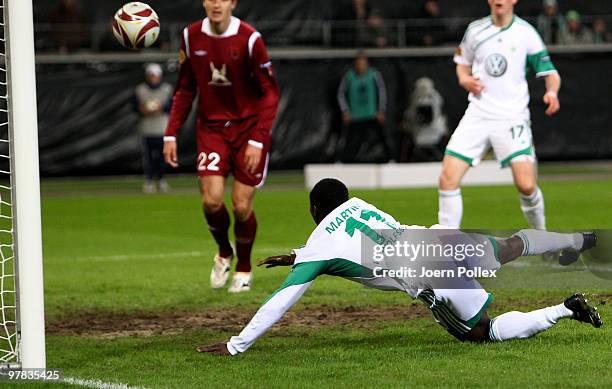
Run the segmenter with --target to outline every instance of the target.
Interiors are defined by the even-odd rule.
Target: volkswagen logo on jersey
[[[507,69],[507,60],[503,55],[499,54],[492,54],[486,58],[485,63],[485,67],[487,74],[493,77],[500,77],[504,75]]]

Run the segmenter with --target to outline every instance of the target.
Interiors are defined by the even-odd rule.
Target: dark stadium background
[[[47,16],[58,2],[53,0],[36,0],[35,5],[40,159],[41,175],[46,176],[69,176],[137,174],[141,172],[140,147],[135,126],[137,118],[129,103],[133,87],[142,80],[143,65],[150,61],[160,62],[166,69],[166,79],[173,84],[176,74],[176,47],[182,27],[204,15],[200,0],[148,1],[160,15],[163,32],[158,46],[139,54],[103,45],[110,17],[123,2],[81,0],[80,5],[87,17],[84,24],[89,30],[86,45],[62,55],[58,53],[50,38],[61,26],[47,23]],[[281,108],[274,132],[274,147],[270,164],[273,169],[297,169],[307,163],[335,161],[335,145],[341,124],[335,97],[340,78],[351,63],[355,48],[347,31],[346,11],[352,1],[297,0],[271,1],[239,0],[236,15],[255,25],[262,33],[271,51],[282,92]],[[535,142],[540,160],[553,161],[607,159],[612,157],[612,114],[610,99],[612,88],[612,44],[587,47],[551,47],[553,59],[563,78],[561,95],[562,111],[553,118],[544,118],[543,82],[531,79],[532,113]],[[422,1],[370,0],[370,4],[383,16],[389,32],[389,44],[384,48],[371,48],[372,64],[382,72],[388,88],[389,104],[387,135],[397,144],[399,123],[414,81],[421,76],[430,76],[445,99],[445,109],[451,130],[455,127],[467,104],[466,94],[456,83],[451,44],[458,42],[469,20],[488,14],[486,1],[439,0],[450,34],[445,47],[413,48],[412,37],[428,29],[435,31],[440,21],[426,22],[420,16]],[[612,2],[604,0],[591,1],[561,0],[560,6],[562,13],[574,8],[581,13],[586,24],[599,15],[612,27]],[[194,170],[195,146],[193,140],[193,125],[191,120],[180,136],[181,172]],[[541,0],[521,0],[517,7],[517,14],[533,22],[541,9]],[[382,156],[382,147],[374,146],[361,158],[365,162],[378,162]]]

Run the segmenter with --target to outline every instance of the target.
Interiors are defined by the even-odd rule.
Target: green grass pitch
[[[265,298],[280,285],[288,269],[255,269],[253,292],[237,296],[208,288],[208,277],[215,248],[202,220],[198,193],[186,188],[195,188],[195,179],[171,182],[179,189],[170,195],[146,196],[138,193],[138,182],[52,182],[43,184],[43,230],[48,367],[64,369],[65,376],[151,388],[256,387],[552,387],[611,387],[612,331],[607,324],[612,316],[611,303],[600,307],[605,325],[599,330],[566,319],[551,330],[529,340],[480,345],[460,343],[445,332],[422,307],[403,294],[369,290],[345,280],[323,277],[315,282],[300,302],[293,307],[290,319],[259,340],[246,354],[232,359],[194,353],[195,345],[224,340],[237,333]],[[314,226],[308,214],[307,192],[296,185],[279,184],[259,192],[255,200],[259,227],[254,256],[258,258],[287,251],[302,244]],[[581,181],[544,182],[549,229],[587,229],[612,227],[612,181]],[[514,187],[464,187],[465,228],[519,229],[525,226]],[[574,285],[584,285],[585,272],[570,272],[542,278],[540,287],[490,289],[496,298],[489,312],[494,315],[510,310],[530,310],[561,301],[575,290]],[[435,189],[358,191],[352,193],[390,213],[405,224],[431,225],[436,222],[437,194]],[[611,281],[590,284],[582,290],[598,295],[604,302],[612,295]],[[503,273],[535,277],[520,269],[508,268]],[[534,270],[540,265],[539,260],[531,260]],[[59,383],[52,387],[75,387]]]

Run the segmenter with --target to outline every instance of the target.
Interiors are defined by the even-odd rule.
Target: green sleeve
[[[328,262],[327,268],[325,270],[325,274],[347,278],[372,278],[373,276],[372,270],[359,264],[353,262],[345,259],[337,258],[326,262]]]
[[[305,284],[314,280],[315,278],[324,273],[327,266],[327,261],[315,261],[311,262],[305,262],[293,265],[287,277],[283,283],[273,294],[268,297],[264,303],[269,301],[273,297],[285,288],[292,286]]]
[[[319,276],[324,274],[346,278],[371,278],[374,276],[371,269],[355,263],[346,259],[338,258],[334,259],[299,263],[294,265],[283,283],[264,303],[269,301],[273,297],[281,291],[291,286],[303,285],[309,283]]]
[[[553,63],[547,50],[544,50],[537,53],[527,56],[527,62],[528,68],[531,68],[536,74],[536,76],[554,71],[557,71]]]
[[[315,261],[311,262],[304,262],[293,265],[291,270],[284,282],[281,286],[281,289],[293,285],[304,284],[313,280],[320,275],[323,274],[327,265],[327,261]]]

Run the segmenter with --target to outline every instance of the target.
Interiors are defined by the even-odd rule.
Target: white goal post
[[[2,137],[8,136],[8,149],[3,148],[4,159],[10,159],[9,172],[3,171],[4,175],[10,175],[10,181],[3,177],[3,184],[7,181],[11,200],[0,199],[0,203],[11,209],[8,233],[12,233],[12,266],[3,266],[1,271],[13,270],[12,276],[3,274],[2,315],[4,330],[15,329],[14,339],[10,333],[8,339],[11,348],[2,364],[6,367],[26,369],[33,368],[46,368],[42,251],[37,118],[33,17],[33,0],[2,0],[4,50],[2,70],[5,74],[4,83],[5,91],[3,109],[7,130],[2,130]],[[12,320],[6,318],[5,306],[11,307],[15,313],[11,326],[6,325]],[[4,288],[11,283],[13,290],[5,294]],[[14,301],[11,306],[10,297],[11,293]],[[2,260],[7,259],[2,251]]]

